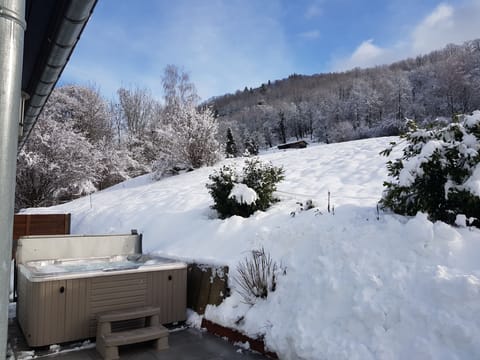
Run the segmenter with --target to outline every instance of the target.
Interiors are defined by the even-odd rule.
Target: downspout
[[[6,353],[8,330],[8,310],[10,279],[11,253],[13,230],[14,204],[17,147],[20,117],[21,99],[21,88],[24,36],[24,32],[26,28],[25,17],[25,0],[0,0],[0,250],[0,359],[6,359]]]

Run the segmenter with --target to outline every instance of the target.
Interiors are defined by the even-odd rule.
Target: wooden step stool
[[[155,344],[156,350],[168,349],[168,330],[159,323],[159,317],[160,309],[157,307],[148,306],[139,308],[125,309],[102,313],[97,315],[97,325],[96,348],[105,360],[119,359],[118,346],[156,340]],[[138,328],[116,332],[112,332],[112,323],[126,320],[141,319],[145,318],[145,327]]]

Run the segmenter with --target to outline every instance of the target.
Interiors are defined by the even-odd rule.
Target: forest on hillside
[[[364,69],[356,68],[347,72],[321,74],[309,76],[294,74],[283,80],[269,81],[254,89],[249,88],[212,99],[208,103],[215,111],[219,124],[219,133],[225,138],[229,127],[237,144],[241,148],[249,139],[253,139],[260,147],[271,146],[285,142],[292,138],[326,142],[335,142],[372,137],[399,134],[405,123],[405,117],[426,125],[436,122],[449,122],[455,115],[467,113],[480,108],[480,38],[460,45],[448,45],[443,49],[388,65]]]
[[[187,73],[173,65],[166,66],[162,79],[163,101],[144,88],[119,88],[115,99],[107,101],[94,86],[67,85],[54,89],[27,142],[18,155],[17,167],[16,210],[26,207],[49,206],[100,190],[130,178],[152,172],[157,179],[215,163],[225,155],[238,156],[247,153],[255,155],[261,149],[284,143],[293,138],[329,143],[371,137],[400,134],[407,119],[413,119],[425,126],[449,123],[458,114],[468,113],[480,108],[480,39],[460,45],[450,45],[441,50],[386,66],[310,76],[292,75],[287,79],[267,82],[258,88],[239,91],[235,94],[229,94],[201,103],[194,86]]]

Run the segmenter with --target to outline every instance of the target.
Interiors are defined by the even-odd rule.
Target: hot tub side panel
[[[148,272],[117,275],[111,275],[95,277],[90,279],[91,283],[91,291],[89,295],[89,324],[88,329],[90,338],[96,336],[96,315],[103,312],[111,311],[143,306],[147,305],[147,282]]]
[[[93,338],[96,334],[96,315],[103,312],[145,306],[156,306],[160,307],[160,323],[165,324],[186,320],[186,293],[187,285],[186,281],[187,269],[170,269],[147,272],[139,272],[131,274],[121,275],[112,275],[96,277],[91,279],[91,292],[89,296],[90,314],[89,336]],[[134,320],[120,325],[119,329],[128,328],[130,323],[135,327],[137,323]]]
[[[95,337],[96,333],[96,315],[102,312],[151,305],[161,307],[160,322],[164,324],[186,320],[186,283],[187,271],[186,267],[181,269],[169,269],[146,272],[134,272],[127,274],[117,274],[111,273],[101,276],[61,280],[31,282],[20,272],[19,281],[18,319],[29,346],[40,346]]]
[[[41,346],[58,342],[68,341],[65,337],[65,319],[66,301],[65,292],[66,282],[61,280],[58,281],[30,282],[20,275],[19,280],[18,320],[29,346]]]
[[[149,273],[148,284],[148,297],[147,301],[148,305],[156,306],[160,307],[160,323],[165,324],[182,321],[186,319],[187,282],[187,268],[186,268],[154,272]]]
[[[64,330],[64,336],[62,342],[78,340],[90,337],[89,329],[90,317],[90,311],[89,296],[92,286],[90,278],[82,278],[80,279],[72,279],[66,280],[65,293],[66,304],[65,305]]]

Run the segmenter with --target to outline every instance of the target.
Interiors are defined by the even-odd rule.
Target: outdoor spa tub
[[[146,306],[156,306],[160,308],[160,322],[164,324],[185,320],[187,264],[181,262],[161,257],[133,253],[118,255],[29,260],[18,264],[18,287],[17,317],[29,346],[41,346],[95,337],[96,333],[96,315],[103,312]]]

